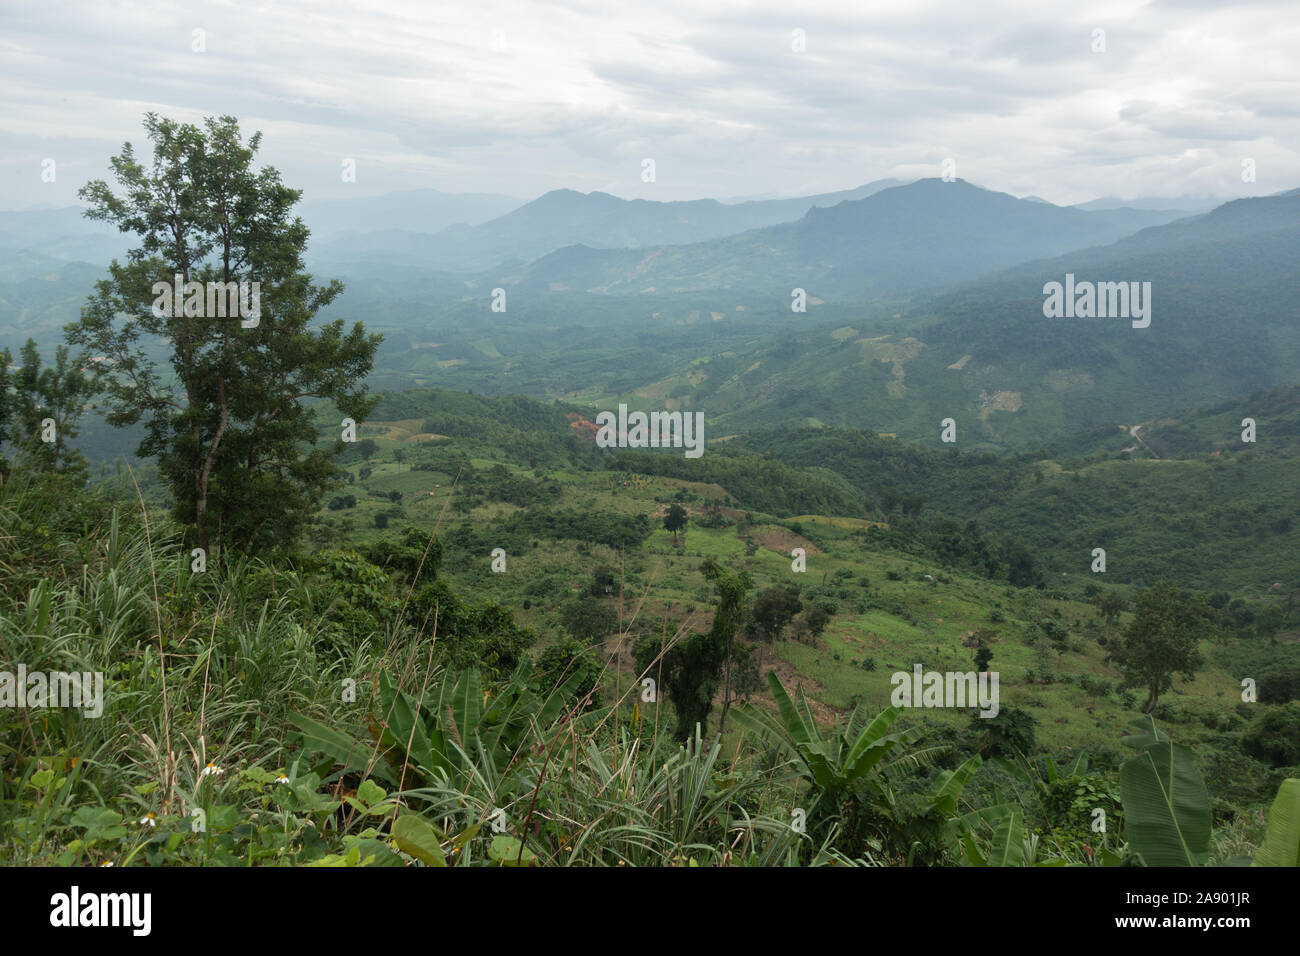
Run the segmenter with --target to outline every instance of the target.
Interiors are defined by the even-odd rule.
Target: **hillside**
[[[798,221],[704,243],[620,251],[587,249],[561,250],[531,263],[517,283],[525,289],[569,288],[601,293],[724,291],[744,287],[782,294],[787,302],[792,288],[801,287],[821,299],[850,299],[870,295],[890,295],[967,280],[1026,260],[1113,241],[1141,226],[1169,222],[1177,213],[1118,211],[1085,212],[1011,197],[956,180],[925,179],[826,208],[812,208]]]

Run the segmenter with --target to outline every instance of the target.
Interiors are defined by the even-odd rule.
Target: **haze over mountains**
[[[451,194],[428,188],[353,199],[304,199],[297,210],[312,231],[312,251],[332,260],[343,258],[348,251],[380,250],[407,259],[419,259],[432,271],[477,271],[515,260],[530,261],[571,244],[596,248],[625,248],[696,243],[799,220],[811,210],[861,200],[907,183],[888,178],[843,191],[791,198],[737,201],[705,199],[680,202],[625,200],[602,192],[582,193],[560,188],[531,201],[498,194]],[[0,212],[0,252],[28,251],[55,260],[97,262],[124,254],[128,246],[112,228],[84,218],[81,206]],[[1159,219],[1147,213],[1189,214],[1218,204],[1210,200],[1098,200],[1072,208],[1140,212],[1126,223],[1138,229]]]
[[[1300,192],[1226,203],[1205,212],[1096,203],[1065,207],[956,182],[928,179],[902,184],[888,179],[838,193],[779,200],[662,203],[556,189],[528,203],[500,195],[451,196],[428,189],[382,197],[303,203],[302,214],[315,231],[308,257],[318,277],[343,277],[347,287],[328,317],[360,318],[387,337],[374,376],[384,389],[424,384],[603,400],[625,396],[705,409],[716,428],[735,430],[778,424],[861,426],[912,437],[930,437],[937,418],[966,414],[968,437],[993,447],[1021,446],[1108,422],[1143,420],[1169,407],[1188,407],[1300,380],[1300,333],[1294,303],[1300,300],[1294,263],[1300,256]],[[29,334],[47,349],[60,340],[110,256],[126,252],[120,237],[66,209],[0,214],[0,341],[15,350]],[[1145,331],[1111,319],[1044,319],[1042,287],[1071,273],[1094,281],[1147,281],[1153,284],[1153,322]],[[792,289],[807,290],[808,313],[791,313]],[[494,287],[510,296],[505,314],[490,309]]]
[[[967,440],[1032,447],[1037,440],[1117,422],[1142,422],[1172,408],[1189,407],[1300,381],[1300,276],[1293,265],[1300,260],[1300,194],[1234,201],[1199,216],[1147,229],[1117,242],[1029,262],[970,283],[951,293],[926,297],[901,314],[894,330],[884,335],[848,318],[841,329],[801,333],[801,347],[792,357],[769,345],[737,357],[750,370],[706,402],[722,427],[735,431],[778,420],[857,426],[932,438],[932,423],[950,415],[965,420]],[[1042,286],[1070,274],[1080,281],[1151,282],[1152,322],[1138,330],[1125,318],[1044,318]]]
[[[617,249],[700,242],[797,219],[812,209],[862,199],[899,184],[897,180],[883,180],[845,191],[790,199],[751,201],[729,204],[710,199],[681,202],[626,200],[601,192],[582,193],[565,189],[552,191],[496,219],[478,226],[458,224],[431,236],[412,236],[405,232],[387,230],[369,234],[360,244],[368,251],[381,250],[407,258],[413,253],[447,271],[477,271],[517,260],[529,262],[562,247],[578,244],[599,248]],[[324,255],[342,252],[327,245]]]
[[[519,281],[526,286],[608,292],[654,291],[672,293],[741,287],[770,289],[804,287],[812,294],[845,298],[874,294],[893,294],[963,281],[1029,259],[1113,241],[1142,228],[1171,221],[1182,213],[1123,209],[1089,213],[990,191],[959,180],[926,179],[827,207],[814,207],[798,220],[698,244],[634,250],[566,248],[533,262]]]

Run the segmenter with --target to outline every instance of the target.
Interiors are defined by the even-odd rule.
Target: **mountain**
[[[77,261],[69,262],[27,250],[7,253],[0,261],[0,348],[9,348],[14,354],[29,336],[47,349],[62,341],[62,326],[75,319],[98,280],[104,278],[105,268]]]
[[[912,292],[925,287],[951,285],[1031,259],[1110,242],[1143,227],[1170,221],[1176,214],[1127,210],[1085,212],[990,191],[964,182],[929,179],[882,190],[868,197],[810,209],[800,220],[706,242],[635,249],[600,250],[586,246],[559,250],[530,264],[517,281],[525,287],[632,293],[649,290],[666,293],[737,289],[766,289],[789,298],[792,288],[804,288],[811,297],[847,299]]]
[[[1173,198],[1154,198],[1150,197],[1125,200],[1112,197],[1104,197],[1084,203],[1075,204],[1072,208],[1088,211],[1102,211],[1128,208],[1132,209],[1180,212],[1188,214],[1210,210],[1229,200],[1222,198],[1185,196]]]
[[[314,239],[338,238],[342,234],[360,234],[389,231],[434,233],[457,224],[477,225],[508,213],[524,204],[524,200],[504,195],[480,193],[453,194],[431,189],[416,189],[390,193],[375,197],[302,201],[297,212],[311,229]]]
[[[396,231],[372,230],[370,235],[348,240],[350,245],[359,242],[369,251],[386,253],[404,262],[417,262],[442,271],[479,271],[513,261],[529,262],[568,245],[582,245],[602,250],[700,242],[797,219],[812,209],[861,199],[899,184],[897,180],[884,180],[840,192],[788,199],[753,201],[730,204],[710,199],[668,202],[622,199],[603,192],[581,193],[568,189],[554,190],[502,216],[477,226],[457,224],[432,235],[415,234],[408,226]],[[321,251],[327,257],[335,254],[328,244]]]
[[[1115,243],[1023,264],[927,300],[900,315],[898,328],[885,335],[851,319],[838,328],[793,328],[788,336],[754,345],[727,358],[701,362],[691,371],[699,385],[673,394],[707,414],[714,427],[730,433],[779,422],[867,428],[937,442],[940,419],[955,418],[961,447],[1037,447],[1064,433],[1148,422],[1171,408],[1198,406],[1300,382],[1300,208],[1300,194],[1230,202],[1206,214],[1145,230]],[[1043,285],[1063,281],[1068,273],[1081,282],[1151,282],[1151,323],[1138,329],[1126,318],[1045,318]]]
[[[80,261],[106,265],[114,257],[122,257],[131,245],[129,238],[121,235],[115,227],[84,218],[83,207],[74,206],[45,210],[11,211],[0,212],[0,255],[11,257],[23,250],[41,260]],[[13,274],[15,265],[9,264],[3,273]]]
[[[401,231],[402,235],[437,232],[455,224],[477,224],[500,216],[520,206],[525,201],[512,197],[490,194],[450,194],[431,189],[418,189],[356,199],[305,200],[296,209],[312,232],[313,247],[328,239],[344,246],[370,234]],[[134,238],[121,235],[115,227],[84,217],[84,206],[49,209],[0,212],[0,254],[26,250],[53,259],[105,265],[114,257],[121,258],[134,243]]]

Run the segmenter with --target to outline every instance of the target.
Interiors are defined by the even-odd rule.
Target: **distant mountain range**
[[[798,347],[757,345],[729,360],[728,368],[745,367],[746,373],[717,383],[705,362],[691,371],[699,384],[682,397],[731,432],[783,422],[868,427],[913,437],[937,437],[937,421],[950,416],[965,424],[965,441],[1027,446],[1054,436],[1115,423],[1138,424],[1172,408],[1186,408],[1300,382],[1300,198],[1300,191],[1266,198],[1237,200],[1200,215],[1142,231],[1114,243],[1027,262],[922,301],[899,317],[900,330],[884,335],[858,324],[797,333]],[[1151,282],[1152,318],[1149,328],[1135,330],[1127,319],[1050,319],[1043,316],[1044,285],[1068,274],[1087,281]]]
[[[383,387],[425,383],[590,399],[637,394],[707,411],[711,428],[738,432],[782,423],[866,428],[930,439],[940,418],[959,417],[962,440],[994,447],[1021,446],[1117,422],[1136,424],[1170,408],[1190,407],[1300,381],[1300,191],[1222,204],[1211,210],[1064,207],[955,182],[928,179],[906,184],[884,180],[841,193],[730,204],[707,200],[669,204],[558,190],[474,225],[454,225],[435,234],[394,229],[329,233],[357,210],[373,211],[372,227],[402,222],[401,215],[485,216],[515,201],[503,196],[451,197],[431,191],[303,206],[319,222],[307,258],[317,276],[342,276],[348,288],[328,317],[360,318],[385,335]],[[122,237],[65,209],[0,214],[0,346],[16,350],[29,334],[50,349],[103,273],[108,247],[126,248]],[[1148,330],[1111,320],[1044,318],[1042,288],[1069,275],[1085,280],[1152,282],[1154,315]],[[509,313],[490,312],[490,291],[500,285],[510,292]],[[808,314],[789,311],[793,288],[808,292]]]
[[[862,199],[899,184],[898,180],[882,180],[845,191],[788,199],[752,201],[730,204],[710,199],[668,202],[622,199],[603,192],[581,193],[568,189],[554,190],[480,226],[457,224],[432,235],[415,234],[406,228],[375,230],[341,243],[325,241],[320,252],[326,259],[342,260],[359,251],[371,256],[376,252],[405,263],[415,262],[429,269],[450,272],[476,272],[509,263],[528,263],[566,246],[581,245],[601,249],[623,249],[695,243],[799,219],[812,209]]]
[[[1123,209],[1087,212],[990,191],[959,180],[927,179],[876,191],[867,197],[809,209],[800,219],[700,243],[629,249],[593,249],[587,244],[561,249],[537,259],[520,272],[514,283],[529,289],[576,290],[604,293],[675,293],[742,288],[780,290],[788,297],[796,286],[817,297],[843,299],[904,293],[928,287],[958,283],[1032,259],[1110,242],[1146,227],[1166,223],[1180,216],[1178,212]]]
[[[454,194],[429,188],[394,192],[380,196],[345,199],[304,200],[296,210],[312,231],[313,240],[336,239],[341,235],[361,235],[378,232],[395,231],[434,233],[455,225],[477,225],[505,215],[525,204],[526,200],[503,195],[478,193]]]

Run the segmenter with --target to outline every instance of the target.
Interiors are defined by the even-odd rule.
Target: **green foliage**
[[[1188,680],[1203,663],[1197,647],[1200,641],[1212,632],[1213,612],[1203,599],[1180,596],[1169,582],[1160,582],[1136,595],[1133,621],[1121,636],[1108,646],[1108,658],[1120,666],[1128,682],[1146,689],[1148,695],[1144,710],[1149,714],[1155,710],[1160,694],[1172,688],[1174,675],[1179,672]]]
[[[1246,753],[1274,767],[1300,766],[1300,702],[1292,701],[1282,705],[1258,705],[1261,711],[1250,723],[1241,735],[1241,744]]]
[[[616,610],[607,600],[595,597],[584,593],[562,604],[560,611],[561,622],[568,633],[588,643],[600,641],[610,634],[617,630],[619,622]]]
[[[907,759],[908,754],[890,754],[897,748],[906,748],[919,739],[919,731],[912,729],[888,733],[889,728],[903,714],[900,708],[890,707],[868,722],[861,704],[827,737],[820,731],[801,689],[798,704],[792,701],[776,674],[768,672],[768,683],[779,708],[777,717],[743,703],[736,710],[736,721],[793,761],[795,772],[810,788],[811,805],[808,810],[808,820],[815,832],[825,833],[844,810],[844,803],[862,799],[848,790],[857,780],[867,783],[871,799],[886,801],[886,787],[881,775],[892,765]]]
[[[435,653],[438,660],[451,669],[480,667],[492,675],[510,673],[524,660],[525,652],[537,639],[532,630],[517,625],[512,610],[485,599],[466,601],[457,596],[443,580],[420,586],[412,593],[405,606],[405,622],[422,634],[432,633],[436,636]]]
[[[1028,710],[1004,703],[994,717],[983,717],[977,712],[972,712],[968,723],[970,736],[978,742],[975,749],[982,755],[989,757],[1000,756],[1009,758],[1021,754],[1032,754],[1035,750],[1035,729],[1037,722]]]
[[[582,703],[584,709],[595,709],[602,706],[603,699],[599,687],[603,669],[595,651],[580,641],[563,638],[554,643],[539,655],[533,673],[533,687],[539,693],[546,697],[560,687],[569,687],[570,699],[565,701],[566,705]]]
[[[678,533],[686,528],[687,521],[687,512],[679,505],[675,503],[669,506],[663,520],[664,529],[673,534],[676,542]]]
[[[766,589],[756,597],[751,616],[761,635],[773,641],[777,640],[786,626],[802,607],[798,591],[788,586],[778,585]]]
[[[1210,799],[1189,750],[1171,741],[1149,717],[1133,722],[1143,732],[1123,739],[1124,743],[1139,752],[1120,767],[1120,779],[1125,821],[1125,831],[1131,846],[1149,866],[1202,866],[1208,861],[1211,826]]]
[[[1274,866],[1295,867],[1300,866],[1300,779],[1291,778],[1283,782],[1269,811],[1266,835],[1263,843],[1255,854],[1252,866]]]
[[[536,538],[562,539],[603,544],[614,549],[638,547],[650,534],[649,520],[645,514],[632,515],[529,507],[495,519],[476,528],[463,524],[445,537],[448,545],[467,552],[483,553],[495,547],[503,547],[510,551],[524,551]]]
[[[276,169],[254,167],[260,133],[243,143],[235,117],[207,118],[202,129],[149,114],[143,123],[152,145],[152,169],[138,162],[129,143],[111,162],[121,194],[101,180],[89,183],[78,193],[90,206],[87,215],[135,234],[140,243],[124,265],[115,261],[67,334],[68,342],[103,360],[98,369],[108,397],[110,425],[125,426],[144,420],[148,433],[137,454],[155,459],[173,497],[175,517],[192,528],[195,544],[207,550],[211,539],[252,553],[291,544],[339,470],[317,446],[318,435],[312,411],[302,401],[308,398],[328,399],[346,416],[361,422],[373,407],[364,383],[381,337],[367,335],[359,322],[346,334],[342,319],[316,328],[312,320],[342,292],[342,284],[313,285],[301,262],[309,232],[290,212],[301,193],[283,185]],[[177,281],[184,283],[260,283],[260,314],[254,327],[223,317],[195,315],[188,306],[172,318],[155,311],[155,283]],[[160,372],[151,357],[161,348],[170,351],[170,369]]]
[[[69,473],[83,481],[87,470],[84,455],[69,448],[69,440],[78,435],[78,423],[96,390],[94,378],[85,374],[79,364],[71,360],[68,347],[61,345],[56,348],[54,365],[43,368],[36,342],[29,337],[20,351],[21,365],[11,373],[8,366],[13,360],[7,350],[0,351],[0,363],[6,367],[0,374],[0,444],[11,440],[38,468]],[[12,426],[5,420],[12,416]]]

